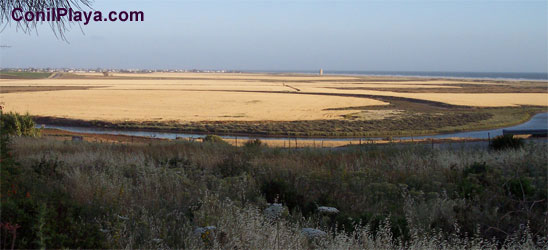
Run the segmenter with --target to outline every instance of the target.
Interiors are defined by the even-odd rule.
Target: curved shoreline
[[[328,137],[313,137],[295,136],[273,135],[268,135],[237,133],[190,132],[177,130],[168,130],[144,128],[140,129],[134,128],[100,127],[94,126],[89,123],[84,123],[84,126],[76,125],[72,124],[68,125],[54,125],[46,123],[37,123],[51,129],[56,129],[75,132],[88,131],[88,133],[97,134],[108,134],[113,135],[119,133],[120,135],[133,136],[126,133],[132,133],[136,134],[141,133],[160,134],[167,134],[176,136],[174,137],[186,137],[190,138],[213,134],[221,136],[225,138],[248,138],[277,139],[288,140],[296,138],[303,140],[338,140],[345,141],[366,139],[364,140],[381,140],[383,136],[368,137],[364,136],[356,136],[338,137],[334,136]],[[447,133],[427,134],[403,135],[394,137],[392,136],[387,136],[387,138],[400,139],[407,139],[432,137],[433,138],[447,138],[454,134],[479,133],[487,133],[494,130],[500,130],[504,128],[509,128],[526,124],[532,120],[535,116],[544,114],[548,115],[548,113],[536,113],[538,114],[531,115],[524,121],[514,123],[510,125],[499,126],[495,128],[482,129],[476,130],[459,131]]]

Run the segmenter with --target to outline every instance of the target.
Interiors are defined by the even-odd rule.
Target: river
[[[486,139],[501,135],[503,129],[548,129],[548,113],[541,113],[534,116],[528,121],[519,125],[503,128],[487,130],[452,133],[444,134],[420,136],[408,137],[394,137],[393,139],[399,140],[420,139],[433,139],[456,138]],[[121,135],[136,136],[154,138],[170,139],[183,138],[201,138],[206,135],[200,134],[179,133],[167,132],[141,131],[136,131],[109,129],[86,127],[82,127],[60,126],[44,124],[37,124],[38,127],[48,128],[80,133],[95,134],[104,134]],[[238,139],[242,139],[244,140],[257,138],[263,140],[271,140],[290,139],[288,138],[255,137],[247,136],[238,136]],[[361,138],[320,138],[326,141],[330,140],[343,141],[358,140]],[[313,140],[318,140],[318,138],[299,138],[300,141]],[[237,138],[234,136],[221,136],[222,138],[229,139]],[[378,140],[381,138],[366,138],[372,140]]]

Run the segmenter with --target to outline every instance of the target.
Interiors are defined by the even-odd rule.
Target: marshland
[[[307,74],[196,73],[158,73],[140,74],[118,73],[107,76],[96,73],[54,73],[49,76],[39,73],[3,72],[0,81],[0,96],[5,110],[31,114],[38,123],[62,125],[111,128],[131,130],[145,130],[232,135],[314,137],[358,137],[413,136],[507,127],[525,122],[537,113],[546,112],[548,87],[547,81],[424,78],[414,77],[313,75]]]

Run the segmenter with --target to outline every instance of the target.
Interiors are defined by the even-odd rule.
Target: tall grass
[[[121,248],[261,248],[296,249],[319,247],[336,249],[347,248],[406,248],[413,249],[436,248],[458,249],[465,248],[546,248],[547,222],[547,146],[544,142],[529,144],[518,150],[491,151],[487,149],[435,150],[420,145],[400,148],[368,146],[342,150],[322,150],[306,149],[295,151],[257,147],[236,148],[222,143],[162,142],[128,145],[61,141],[20,137],[13,139],[12,147],[19,174],[10,180],[31,192],[32,198],[41,202],[51,200],[49,195],[33,195],[54,188],[81,209],[72,215],[82,219],[73,222],[91,226],[82,235],[100,232],[95,239],[102,243],[85,246]],[[262,211],[272,202],[282,203],[290,212],[276,221],[264,216]],[[327,237],[308,240],[300,231],[305,227],[321,229],[329,233]],[[340,210],[340,214],[327,216],[317,213],[317,206],[333,206]],[[194,229],[207,226],[216,226],[210,233],[196,235]],[[28,237],[51,233],[33,229],[26,232]],[[17,217],[7,217],[2,213],[2,222],[19,223]],[[25,235],[21,235],[20,247],[38,247],[33,243],[24,243]],[[75,247],[68,242],[63,246],[51,242],[45,247]],[[3,203],[8,198],[2,189]]]

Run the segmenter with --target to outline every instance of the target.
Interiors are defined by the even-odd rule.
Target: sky
[[[92,22],[87,25],[74,25],[66,35],[68,42],[57,39],[52,33],[48,24],[44,24],[31,34],[22,33],[14,24],[2,24],[3,30],[0,34],[0,44],[13,47],[0,49],[0,67],[105,68],[148,69],[217,69],[240,70],[316,70],[320,68],[328,70],[371,71],[444,71],[469,72],[548,72],[548,1],[421,1],[417,0],[397,1],[327,1],[323,0],[263,1],[209,0],[196,1],[176,0],[95,0],[92,7],[104,13],[112,11],[143,11],[145,20],[141,22]]]

